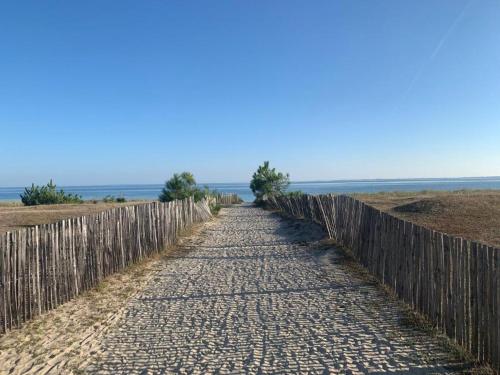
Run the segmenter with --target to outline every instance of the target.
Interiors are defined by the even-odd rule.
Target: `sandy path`
[[[127,310],[128,301],[145,287],[156,273],[164,268],[164,257],[176,252],[176,245],[165,249],[162,253],[147,259],[107,278],[95,288],[86,292],[74,299],[26,323],[21,327],[0,336],[0,375],[18,375],[23,374],[52,375],[82,373],[87,364],[94,359],[91,354],[98,352],[102,342],[101,337],[119,321]],[[202,228],[202,225],[195,225],[188,233],[194,233]],[[184,240],[190,237],[180,237],[180,248]]]
[[[240,206],[223,210],[218,220],[207,224],[201,234],[192,237],[185,243],[183,251],[169,257],[142,291],[130,300],[123,317],[103,337],[100,349],[85,372],[101,374],[198,373],[339,373],[345,374],[394,372],[400,374],[455,373],[446,369],[450,356],[439,344],[438,340],[401,323],[401,307],[374,285],[356,276],[345,266],[339,251],[316,251],[311,244],[323,236],[316,227],[304,223],[290,222],[262,210],[248,206]]]
[[[70,374],[75,369],[86,366],[90,354],[100,347],[100,337],[122,317],[126,310],[128,299],[145,287],[149,279],[162,265],[158,257],[144,261],[138,265],[130,267],[125,271],[111,276],[101,283],[99,287],[91,290],[49,312],[42,315],[26,323],[19,329],[15,329],[0,337],[0,375],[37,374]]]

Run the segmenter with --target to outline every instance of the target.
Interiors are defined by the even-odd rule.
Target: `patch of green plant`
[[[210,206],[209,207],[212,214],[213,215],[218,215],[219,212],[222,207],[220,204],[210,204]]]
[[[159,197],[160,202],[167,202],[175,200],[179,200],[187,198],[194,195],[196,187],[196,182],[192,173],[184,172],[179,174],[175,173],[165,184]]]
[[[193,193],[194,199],[197,202],[201,200],[210,196],[214,197],[218,195],[219,193],[215,190],[210,190],[208,186],[205,185],[202,189],[198,188],[195,188]]]
[[[115,197],[111,195],[108,195],[106,196],[101,200],[105,203],[110,203],[115,201]]]
[[[251,189],[256,198],[255,203],[262,206],[271,196],[284,194],[290,183],[289,174],[286,174],[279,172],[274,168],[270,168],[269,161],[265,161],[263,165],[259,166],[257,171],[253,174],[250,186]]]
[[[203,188],[199,188],[192,173],[188,172],[182,172],[181,174],[176,173],[167,181],[159,196],[159,200],[162,202],[166,202],[185,199],[192,196],[196,202],[197,202],[212,195],[216,195],[217,191],[212,191],[206,186]]]
[[[107,195],[101,200],[105,203],[121,203],[126,202],[126,198],[122,197],[124,196],[119,197],[115,197],[111,195]]]
[[[304,195],[304,193],[302,191],[298,190],[296,191],[291,191],[283,193],[283,196],[290,198],[298,198]]]
[[[81,203],[83,202],[81,195],[66,193],[62,190],[57,190],[56,186],[51,179],[47,185],[40,186],[32,184],[32,186],[25,188],[24,192],[20,196],[22,203],[27,206],[30,206],[46,204]]]

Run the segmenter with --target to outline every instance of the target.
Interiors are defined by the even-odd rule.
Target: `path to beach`
[[[284,220],[277,215],[244,205],[224,209],[219,219],[207,224],[201,232],[191,237],[179,250],[162,261],[162,265],[142,291],[129,301],[123,316],[105,335],[86,372],[100,374],[202,373],[338,373],[345,374],[394,372],[400,374],[454,373],[449,367],[450,355],[436,339],[403,323],[401,306],[372,283],[352,272],[337,249],[326,250],[314,244],[324,236],[314,224]]]

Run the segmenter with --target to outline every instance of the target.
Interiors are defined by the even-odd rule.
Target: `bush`
[[[159,196],[159,200],[162,202],[167,202],[172,201],[178,199],[184,199],[188,197],[193,196],[196,188],[196,182],[193,175],[188,172],[184,172],[180,174],[175,173],[165,184],[165,186]]]
[[[217,215],[222,207],[220,204],[216,204],[216,203],[214,204],[210,204],[209,207],[212,214],[213,215]]]
[[[111,195],[107,195],[101,200],[105,203],[121,203],[126,202],[126,199],[123,197],[115,197]]]
[[[297,191],[292,191],[283,193],[283,196],[290,198],[298,198],[304,195],[305,194],[301,191],[299,190]]]
[[[181,200],[189,197],[193,197],[195,202],[197,202],[211,195],[215,194],[206,186],[202,189],[198,188],[194,176],[189,172],[184,172],[179,174],[175,173],[165,184],[159,197],[160,202],[167,202],[175,200]]]
[[[101,200],[105,203],[111,203],[115,201],[115,197],[111,195],[108,195],[106,196]]]
[[[34,184],[29,188],[25,188],[25,191],[20,195],[22,203],[27,206],[46,204],[80,203],[84,202],[83,201],[80,195],[73,194],[69,193],[70,194],[65,193],[62,189],[58,191],[55,185],[51,179],[48,184],[43,186],[35,186]]]
[[[253,175],[250,185],[252,191],[256,198],[255,203],[263,206],[269,197],[275,195],[283,194],[289,185],[289,175],[278,172],[273,168],[269,168],[269,161],[265,161],[263,165],[259,166],[257,171]]]

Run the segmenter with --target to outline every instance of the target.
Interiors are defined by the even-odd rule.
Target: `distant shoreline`
[[[500,190],[500,175],[490,177],[472,177],[438,178],[394,179],[375,179],[312,181],[292,181],[288,190],[293,191],[300,191],[311,194],[325,194],[330,193],[339,194],[392,192],[396,191],[409,192],[416,192],[426,190],[452,191],[461,190]],[[156,200],[164,184],[118,184],[115,185],[59,186],[67,192],[80,195],[85,200],[100,200],[106,196],[124,197],[128,200]],[[253,201],[254,197],[249,187],[249,182],[243,183],[199,183],[200,187],[205,185],[222,193],[236,193],[245,201],[249,202]],[[0,202],[20,202],[19,194],[24,191],[24,187],[0,187]]]

